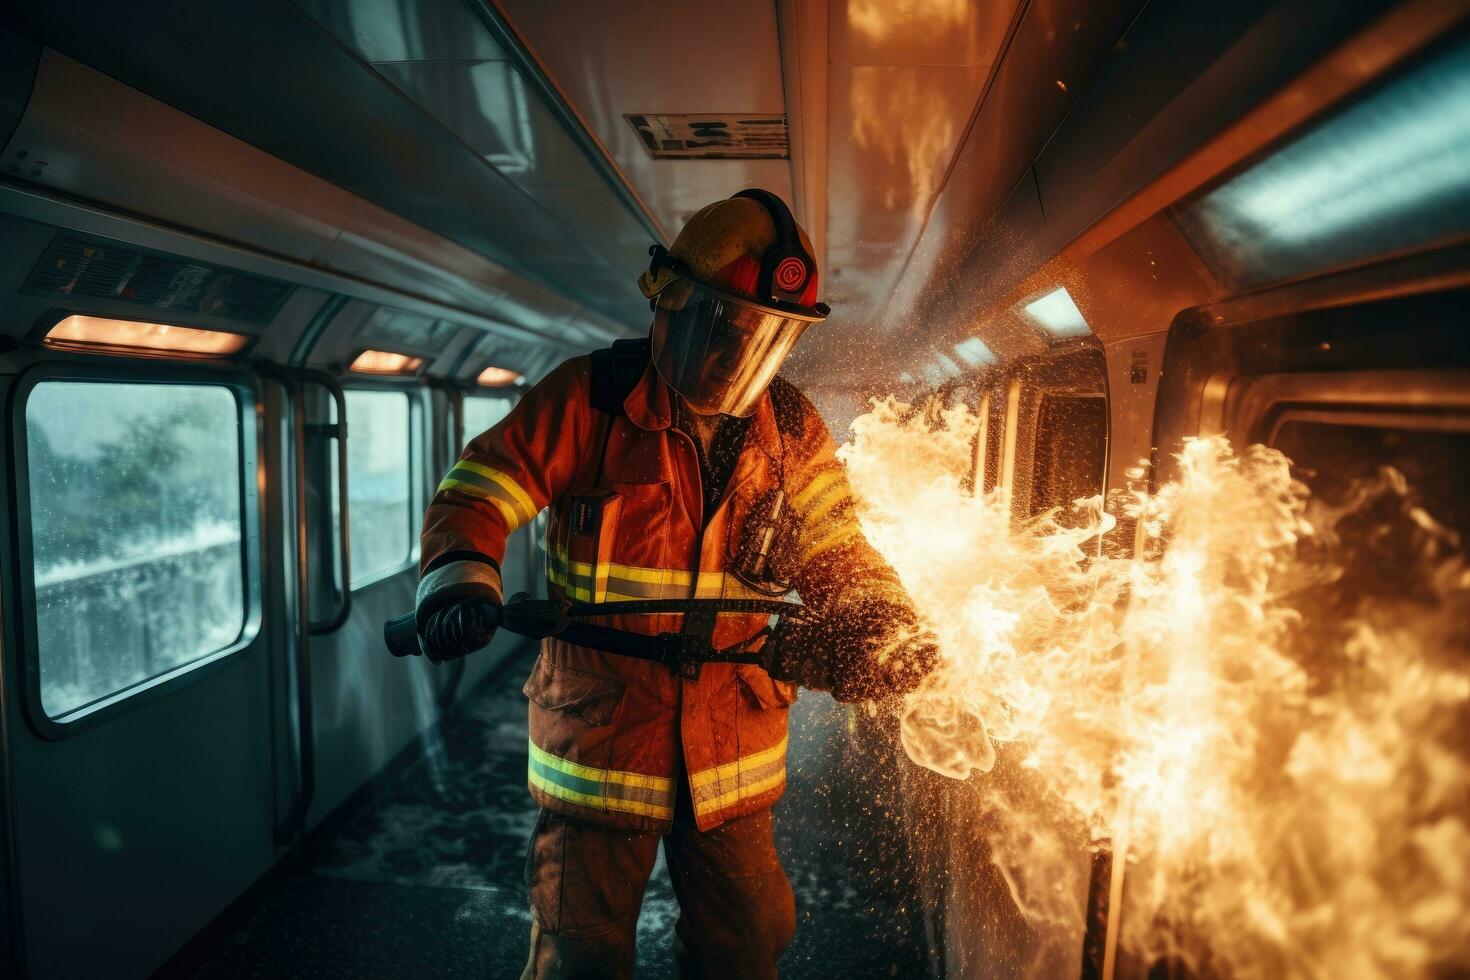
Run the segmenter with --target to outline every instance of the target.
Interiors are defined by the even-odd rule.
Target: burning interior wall
[[[1222,436],[1188,441],[1171,480],[1152,491],[1092,499],[1016,520],[1008,486],[975,493],[971,469],[980,419],[965,405],[923,412],[889,399],[858,419],[843,452],[870,540],[891,560],[944,647],[945,667],[900,709],[902,746],[925,770],[903,774],[912,844],[947,879],[927,896],[944,907],[946,955],[952,975],[1079,975],[1095,852],[1112,853],[1109,968],[1131,975],[1165,960],[1201,976],[1413,976],[1470,964],[1466,725],[1470,687],[1462,656],[1470,635],[1470,576],[1457,532],[1435,520],[1400,473],[1385,469],[1334,500],[1314,498],[1281,452],[1257,445],[1235,451]],[[1365,555],[1384,554],[1386,540],[1404,561],[1390,590]],[[1117,542],[1119,517],[1137,526],[1135,540]]]

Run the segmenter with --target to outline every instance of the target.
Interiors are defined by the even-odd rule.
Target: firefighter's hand
[[[905,695],[918,688],[921,683],[940,663],[940,654],[936,636],[926,630],[915,630],[897,641],[890,650],[884,652],[875,666],[882,687],[886,693],[894,695]]]
[[[813,624],[784,623],[770,645],[765,666],[772,679],[798,683],[812,689],[829,691],[840,702],[854,702],[883,699],[911,692],[938,663],[939,653],[935,637],[915,624],[910,617],[891,610],[866,609],[857,614]]]
[[[436,664],[463,657],[488,645],[500,621],[500,603],[494,596],[477,596],[450,601],[439,605],[420,619],[419,632],[424,653],[431,662]]]
[[[825,624],[797,624],[787,621],[781,624],[775,635],[763,650],[765,659],[762,665],[772,679],[819,690],[830,689],[831,684],[828,675],[830,637],[826,636]]]

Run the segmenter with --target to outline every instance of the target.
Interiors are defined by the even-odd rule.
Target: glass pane
[[[1054,507],[1062,507],[1079,498],[1092,496],[1102,492],[1106,457],[1107,424],[1105,399],[1100,397],[1043,395],[1039,409],[1030,510],[1032,516]]]
[[[41,703],[48,716],[59,716],[220,650],[239,638],[245,619],[240,472],[241,442],[238,401],[231,390],[221,386],[56,381],[37,384],[25,405]]]
[[[352,582],[353,587],[407,562],[411,556],[412,540],[410,445],[410,403],[407,393],[388,391],[347,390],[349,529]]]
[[[1357,487],[1373,479],[1383,467],[1391,467],[1403,474],[1415,499],[1432,518],[1458,532],[1467,551],[1470,545],[1470,494],[1466,493],[1467,476],[1470,472],[1470,431],[1409,428],[1404,421],[1386,417],[1381,425],[1345,424],[1321,420],[1287,419],[1271,441],[1293,461],[1295,475],[1311,488],[1313,496],[1329,506],[1344,506]]]
[[[504,418],[513,406],[513,399],[504,397],[470,396],[463,399],[463,413],[464,439],[466,444]]]
[[[1464,123],[1470,102],[1470,43],[1459,42],[1309,130],[1304,135],[1217,188],[1174,211],[1177,223],[1216,277],[1240,290],[1437,242],[1458,240],[1470,230],[1470,180],[1470,127]]]

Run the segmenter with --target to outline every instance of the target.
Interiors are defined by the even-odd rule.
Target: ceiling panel
[[[1035,201],[1035,186],[1028,169],[1138,10],[1140,0],[1030,0],[958,151],[952,169],[910,254],[899,285],[881,319],[911,326],[910,344],[924,349],[916,358],[941,353],[975,321],[975,315],[1011,281],[1006,277],[1036,258],[1034,250],[1042,244],[1045,222],[1038,208],[1036,221],[1016,221],[1015,201]],[[1011,338],[996,336],[992,348],[999,352]]]
[[[647,227],[574,138],[534,84],[495,39],[486,23],[466,3],[411,0],[301,0],[299,6],[402,94],[436,121],[489,169],[522,192],[515,209],[501,208],[481,212],[483,219],[517,256],[531,263],[551,284],[574,284],[571,291],[608,311],[635,311],[638,297],[627,269],[638,267],[651,236]],[[516,212],[528,207],[540,209],[537,220]],[[426,181],[420,192],[435,195],[441,189]]]
[[[437,60],[468,60],[503,59],[505,54],[466,4],[455,0],[435,0],[429,3],[418,0],[294,0],[299,7],[368,63]]]
[[[892,325],[875,320],[896,284],[906,252],[916,239],[958,144],[986,69],[924,65],[847,65],[834,63],[829,70],[829,137],[828,300],[840,320],[870,324],[881,329]]]
[[[563,223],[585,248],[566,254],[541,254],[544,267],[573,277],[586,288],[610,289],[613,294],[627,291],[645,259],[651,235],[610,188],[605,179],[508,60],[489,61],[404,62],[373,66],[465,141],[477,153]]]
[[[503,174],[520,184],[571,183],[600,189],[607,195],[606,182],[507,60],[480,61],[430,61],[378,63],[372,66],[430,113]]]
[[[873,65],[943,65],[985,67],[993,65],[1016,7],[1013,0],[838,0],[830,4],[829,54],[832,62]]]
[[[925,229],[1015,14],[1016,0],[836,0],[830,6],[828,33],[827,238],[827,301],[834,307],[829,327],[805,337],[790,370],[793,376],[810,382],[855,384],[892,375],[895,351],[906,350],[919,330],[912,310],[895,317],[889,311],[909,256]]]
[[[590,4],[576,0],[502,0],[497,4],[554,83],[584,120],[670,237],[700,207],[749,186],[762,186],[791,200],[791,180],[788,160],[654,160],[623,116],[627,114],[737,113],[781,114],[785,107],[774,4],[684,3],[667,0],[631,0],[621,3]]]

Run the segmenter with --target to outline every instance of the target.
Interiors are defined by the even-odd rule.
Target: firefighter
[[[547,553],[550,594],[585,603],[664,598],[779,596],[794,590],[822,622],[783,630],[769,668],[715,662],[677,672],[654,661],[546,639],[523,692],[530,702],[529,789],[541,809],[526,864],[533,923],[526,977],[632,976],[636,920],[661,839],[680,909],[674,951],[681,977],[776,977],[776,960],[795,933],[794,897],[773,845],[771,809],[786,785],[787,713],[801,684],[850,702],[885,698],[914,688],[936,656],[893,572],[864,539],[834,442],[810,401],[775,373],[803,330],[826,317],[809,241],[778,196],[751,189],[695,213],[668,251],[657,245],[639,284],[654,313],[649,337],[565,362],[525,395],[504,420],[472,441],[439,487],[426,513],[415,618],[424,648],[436,661],[462,656],[488,643],[492,629],[476,611],[503,600],[499,563],[509,534],[550,507]],[[606,617],[609,630],[647,635],[704,633],[719,648],[760,634],[766,616],[693,614]]]

